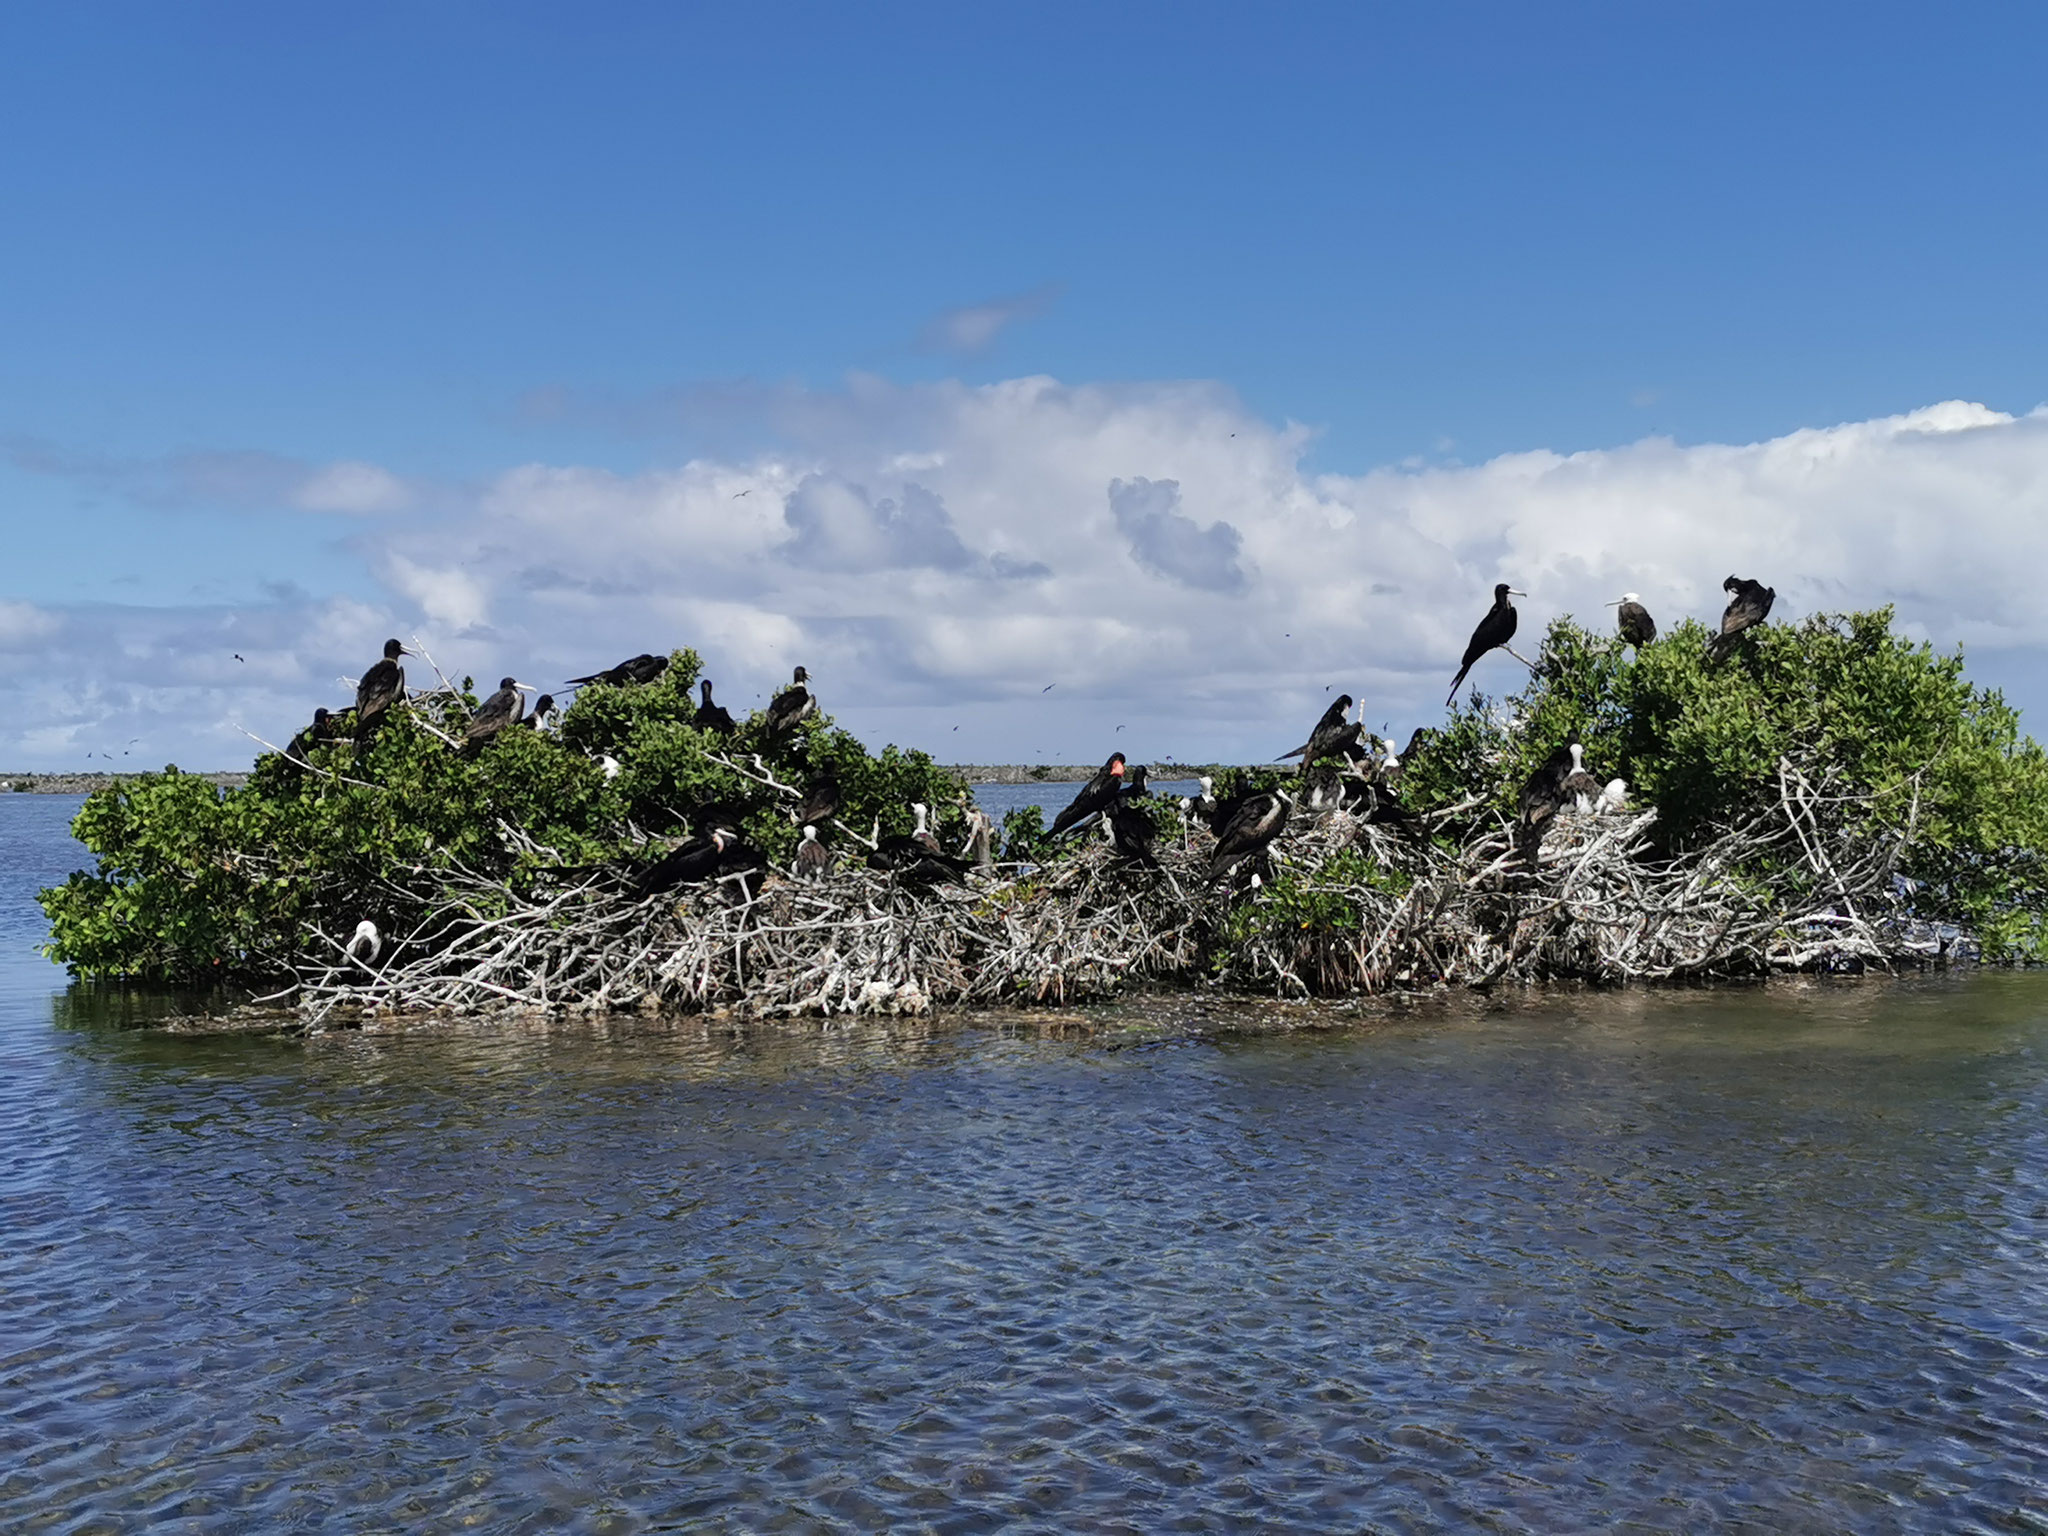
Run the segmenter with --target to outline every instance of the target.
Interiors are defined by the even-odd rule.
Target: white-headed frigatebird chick
[[[1630,592],[1606,605],[1617,607],[1618,634],[1626,644],[1639,649],[1653,642],[1657,635],[1657,627],[1653,618],[1640,601],[1638,594]]]

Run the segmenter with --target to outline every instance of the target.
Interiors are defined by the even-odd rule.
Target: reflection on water
[[[0,1529],[996,1529],[2025,1529],[2048,1514],[2048,1253],[2048,985],[2031,975],[1921,984],[1436,1001],[1349,1013],[1265,1005],[1259,1021],[1344,1027],[1232,1036],[1240,1004],[1174,998],[1092,1017],[1105,1034],[936,1022],[738,1032],[704,1023],[442,1029],[315,1039],[178,1038],[100,1026],[86,998],[54,1029],[47,973],[17,966],[1,1009]]]

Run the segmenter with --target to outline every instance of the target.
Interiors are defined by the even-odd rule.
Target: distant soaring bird
[[[1508,599],[1512,596],[1526,595],[1503,582],[1496,585],[1493,605],[1475,628],[1446,701],[1446,708],[1454,701],[1457,692],[1473,665],[1490,650],[1507,646],[1515,634],[1518,621],[1517,611]]]
[[[1722,585],[1732,596],[1724,611],[1720,633],[1709,641],[1708,653],[1709,659],[1718,660],[1734,651],[1742,633],[1760,623],[1768,616],[1775,599],[1775,590],[1754,580],[1730,575]]]

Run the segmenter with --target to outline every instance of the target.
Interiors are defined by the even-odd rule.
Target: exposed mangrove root
[[[1070,1003],[1151,984],[1214,984],[1291,996],[1321,996],[1567,978],[1604,982],[1763,974],[1773,970],[1885,966],[1930,954],[1936,939],[1901,921],[1896,871],[1915,834],[1918,804],[1882,807],[1810,778],[1790,761],[1780,764],[1778,804],[1680,860],[1652,854],[1655,812],[1563,813],[1531,859],[1510,823],[1463,804],[1410,831],[1361,822],[1345,811],[1299,812],[1251,881],[1232,889],[1206,884],[1210,835],[1198,825],[1159,839],[1156,870],[1123,859],[1095,838],[1045,866],[1004,865],[932,884],[847,863],[813,881],[783,873],[753,887],[733,879],[640,899],[611,871],[503,882],[462,869],[415,867],[388,883],[389,910],[420,915],[383,937],[376,958],[324,930],[330,960],[300,967],[289,995],[311,1023],[387,1012],[740,1008],[762,1014],[919,1013],[936,1004]],[[501,831],[530,871],[563,862],[507,826]]]

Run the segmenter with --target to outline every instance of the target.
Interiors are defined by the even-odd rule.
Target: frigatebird
[[[1493,605],[1475,628],[1446,701],[1446,708],[1453,702],[1458,689],[1477,660],[1494,648],[1506,647],[1515,634],[1518,621],[1517,611],[1508,599],[1512,596],[1527,595],[1502,582],[1496,585]]]
[[[365,742],[382,723],[391,705],[403,699],[406,693],[405,676],[397,657],[412,654],[394,637],[385,642],[382,659],[371,666],[359,680],[356,703],[355,737],[359,745]]]
[[[1117,797],[1124,777],[1126,758],[1122,751],[1111,755],[1100,770],[1087,781],[1071,803],[1056,816],[1050,832],[1056,836],[1079,824],[1106,807]]]
[[[642,653],[597,673],[567,680],[569,686],[581,686],[598,682],[620,687],[629,684],[645,684],[657,680],[670,665],[669,657]]]
[[[1708,642],[1708,659],[1720,660],[1734,650],[1742,633],[1761,622],[1768,616],[1775,599],[1775,590],[1751,579],[1740,578],[1731,574],[1722,584],[1732,596],[1724,611],[1720,632]]]
[[[1292,801],[1285,793],[1274,790],[1254,793],[1243,798],[1219,832],[1216,848],[1212,851],[1208,881],[1213,883],[1230,875],[1245,862],[1264,851],[1285,828],[1292,808]]]
[[[766,711],[766,727],[771,734],[779,734],[792,728],[799,722],[816,714],[818,709],[817,700],[807,686],[809,676],[805,668],[799,664],[794,670],[792,686],[778,694],[771,702]]]
[[[1617,607],[1618,634],[1625,643],[1639,649],[1655,641],[1658,632],[1655,621],[1640,601],[1637,593],[1629,592],[1608,605]]]

